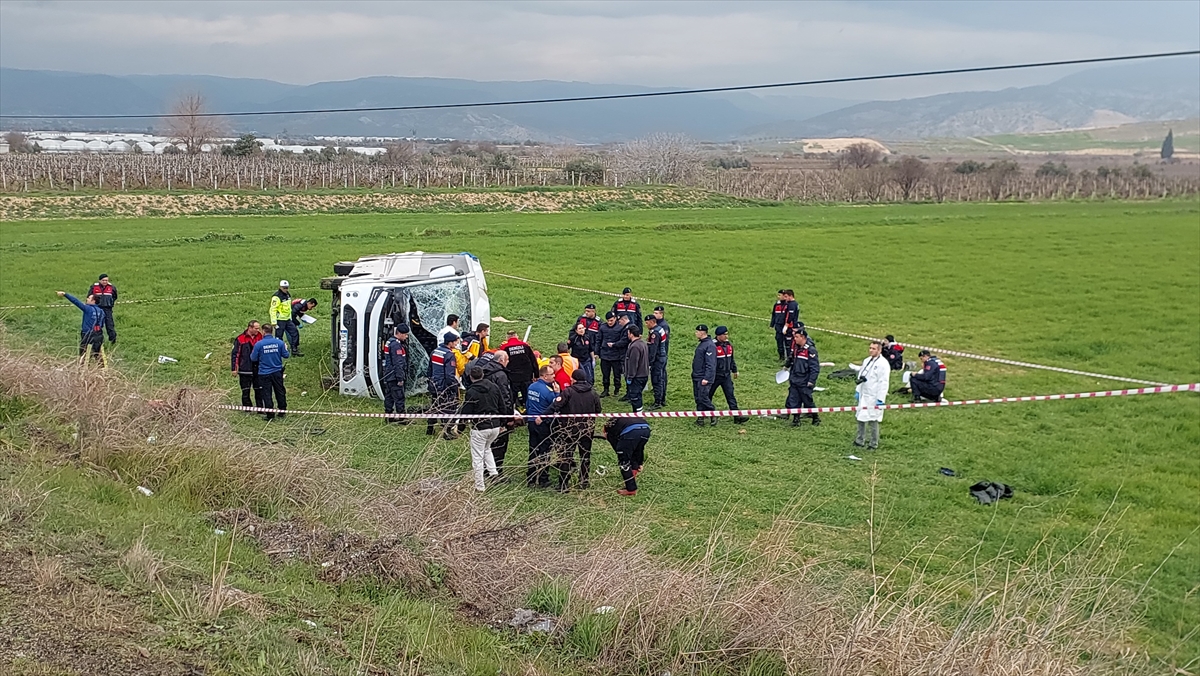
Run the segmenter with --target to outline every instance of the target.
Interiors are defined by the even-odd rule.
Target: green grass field
[[[100,272],[110,273],[123,301],[253,291],[243,295],[117,306],[120,345],[111,353],[117,369],[152,382],[192,382],[236,391],[228,370],[229,341],[252,318],[265,319],[268,298],[280,277],[321,302],[315,314],[326,318],[329,294],[315,289],[335,261],[394,251],[471,251],[489,271],[597,289],[633,288],[636,295],[766,317],[779,287],[795,287],[806,323],[1038,363],[1172,383],[1200,382],[1200,204],[1167,203],[906,205],[873,207],[770,207],[556,214],[397,214],[7,222],[0,225],[0,269],[4,305],[56,303],[55,289],[81,294]],[[649,526],[660,551],[686,559],[722,524],[733,547],[742,545],[787,509],[809,524],[798,546],[846,575],[869,565],[870,474],[877,472],[874,527],[880,556],[893,562],[917,551],[934,575],[960,574],[970,553],[1019,559],[1042,539],[1066,549],[1101,523],[1114,530],[1109,546],[1135,592],[1145,585],[1138,645],[1169,665],[1200,658],[1200,453],[1200,395],[1182,394],[887,413],[879,452],[852,449],[853,415],[827,414],[824,426],[795,429],[764,419],[697,430],[690,421],[658,421],[638,497],[619,500],[612,470],[585,491],[561,497],[505,487],[486,496],[501,507],[568,514],[582,543],[632,518]],[[744,407],[782,406],[787,389],[774,385],[775,345],[765,322],[673,309],[669,408],[692,409],[688,376],[695,323],[726,324],[739,353],[738,401]],[[272,426],[239,417],[238,428],[251,439],[296,434],[315,423],[327,429],[328,447],[385,480],[402,479],[427,445],[422,428],[386,429],[376,421],[293,418]],[[533,325],[530,343],[551,350],[587,301],[604,308],[613,299],[491,276],[492,313]],[[950,399],[1118,389],[1115,382],[948,357]],[[328,325],[321,322],[303,331],[306,356],[288,366],[292,408],[381,411],[380,403],[321,393],[318,378],[329,369]],[[75,350],[80,312],[69,308],[0,311],[11,340],[66,356]],[[863,342],[814,332],[822,359],[843,365],[866,356]],[[975,505],[966,488],[982,478],[1013,484],[1016,496],[992,509]],[[432,470],[459,476],[470,470],[465,441],[439,444]],[[852,404],[852,384],[823,380],[818,406]],[[101,522],[57,523],[56,533],[87,533]],[[61,478],[64,490],[47,502],[65,501],[81,480]],[[594,464],[614,466],[612,455],[599,446]],[[509,456],[520,457],[525,435],[520,434]],[[187,519],[173,513],[165,522],[179,528]],[[394,610],[414,616],[425,612],[415,605]],[[178,364],[158,365],[159,354],[176,357]],[[958,478],[940,476],[939,467],[955,468]],[[119,526],[131,538],[137,520]],[[230,661],[257,659],[229,651]],[[609,398],[605,410],[626,410]],[[266,575],[251,565],[243,575]]]

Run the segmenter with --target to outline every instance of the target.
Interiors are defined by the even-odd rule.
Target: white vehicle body
[[[477,258],[468,253],[427,253],[418,251],[365,257],[334,265],[337,277],[322,279],[322,287],[333,291],[331,316],[333,369],[337,390],[344,395],[383,398],[381,379],[383,347],[398,323],[409,323],[411,330],[408,342],[409,369],[405,390],[411,394],[425,392],[428,384],[429,354],[436,346],[436,333],[444,326],[448,314],[458,314],[462,331],[472,330],[478,323],[489,323],[490,307],[483,270]]]

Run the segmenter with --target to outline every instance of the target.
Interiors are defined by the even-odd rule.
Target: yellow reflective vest
[[[278,325],[282,321],[291,321],[291,315],[290,295],[281,298],[279,291],[271,296],[269,311],[269,322],[274,325]]]

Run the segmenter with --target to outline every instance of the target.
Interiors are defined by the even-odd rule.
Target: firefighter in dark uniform
[[[384,402],[385,414],[398,413],[405,413],[405,388],[409,366],[407,342],[410,331],[409,324],[401,323],[394,328],[394,334],[384,346],[383,372]],[[405,418],[400,419],[384,417],[385,423],[409,424],[412,420]]]
[[[117,289],[111,284],[107,274],[101,274],[97,282],[93,284],[87,294],[94,296],[97,306],[101,308],[104,314],[104,328],[107,333],[110,344],[116,344],[117,336],[113,315],[113,308],[118,296]]]
[[[651,409],[659,409],[665,406],[668,333],[663,327],[659,326],[657,318],[653,314],[644,316],[648,333],[647,341],[649,354],[650,368],[650,376],[653,393],[653,402],[650,406]]]
[[[613,304],[612,311],[619,319],[623,317],[627,319],[630,325],[636,325],[640,330],[642,327],[642,318],[640,306],[638,302],[632,299],[630,287],[625,287],[622,293],[622,297]]]
[[[715,330],[716,341],[714,347],[716,362],[715,377],[710,390],[710,399],[715,396],[717,389],[721,388],[729,410],[737,410],[738,406],[735,395],[733,380],[738,377],[738,370],[734,356],[733,346],[728,337],[728,329],[724,326],[718,326]],[[746,417],[738,416],[733,419],[736,424],[741,424],[747,421]],[[713,418],[711,424],[716,425],[717,418]]]
[[[693,395],[697,411],[711,411],[715,409],[711,399],[711,389],[716,377],[716,366],[715,345],[713,341],[708,335],[708,325],[701,324],[696,327],[696,336],[699,342],[694,352],[691,375],[693,386]],[[696,426],[701,426],[705,424],[703,417],[697,417]],[[716,424],[716,417],[710,418],[712,426]]]
[[[802,328],[797,328],[793,333],[793,343],[787,365],[789,372],[789,390],[785,406],[787,408],[816,408],[812,395],[820,370],[820,364],[815,344],[810,343],[806,331]],[[819,415],[815,412],[808,414],[814,426],[821,424]],[[793,414],[792,427],[800,426],[801,414]]]
[[[909,384],[912,392],[912,402],[918,402],[925,398],[932,401],[940,401],[944,392],[946,381],[946,367],[940,360],[928,350],[922,350],[917,354],[922,366],[921,370],[912,374]]]

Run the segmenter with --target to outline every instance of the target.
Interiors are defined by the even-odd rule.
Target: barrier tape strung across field
[[[1045,370],[1101,379],[1164,387],[1167,383],[1097,373],[988,356],[984,355],[917,344],[904,343],[908,348],[927,349],[939,355],[953,356],[1034,369]],[[650,303],[761,321],[769,321],[761,317],[643,297],[637,299]],[[597,290],[536,280],[488,270],[486,274],[542,285],[608,296],[620,295]],[[806,330],[815,331],[865,340],[879,340],[876,337],[824,328],[806,324]]]
[[[1186,392],[1200,392],[1200,383],[1192,383],[1131,389],[967,400],[889,404],[875,408],[886,410],[953,407],[958,406],[1080,399]],[[565,414],[551,414],[540,417],[547,419],[590,418],[693,418],[750,417],[852,412],[859,410],[857,406],[722,410],[708,411],[661,411]],[[508,416],[489,414],[461,414],[453,411],[393,414],[304,410],[281,411],[276,409],[230,405],[218,405],[217,409],[261,413],[285,413],[289,415],[312,415],[342,417],[406,419],[494,419]]]
[[[127,300],[116,302],[117,306],[132,304],[179,301],[179,300],[197,300],[218,297],[225,297],[264,293],[261,289],[248,291],[202,294],[204,295],[167,297]],[[0,306],[0,311],[22,309],[33,309],[67,307],[74,307],[69,303],[56,303],[43,305],[28,305]],[[309,288],[292,288],[296,290],[309,290]]]

